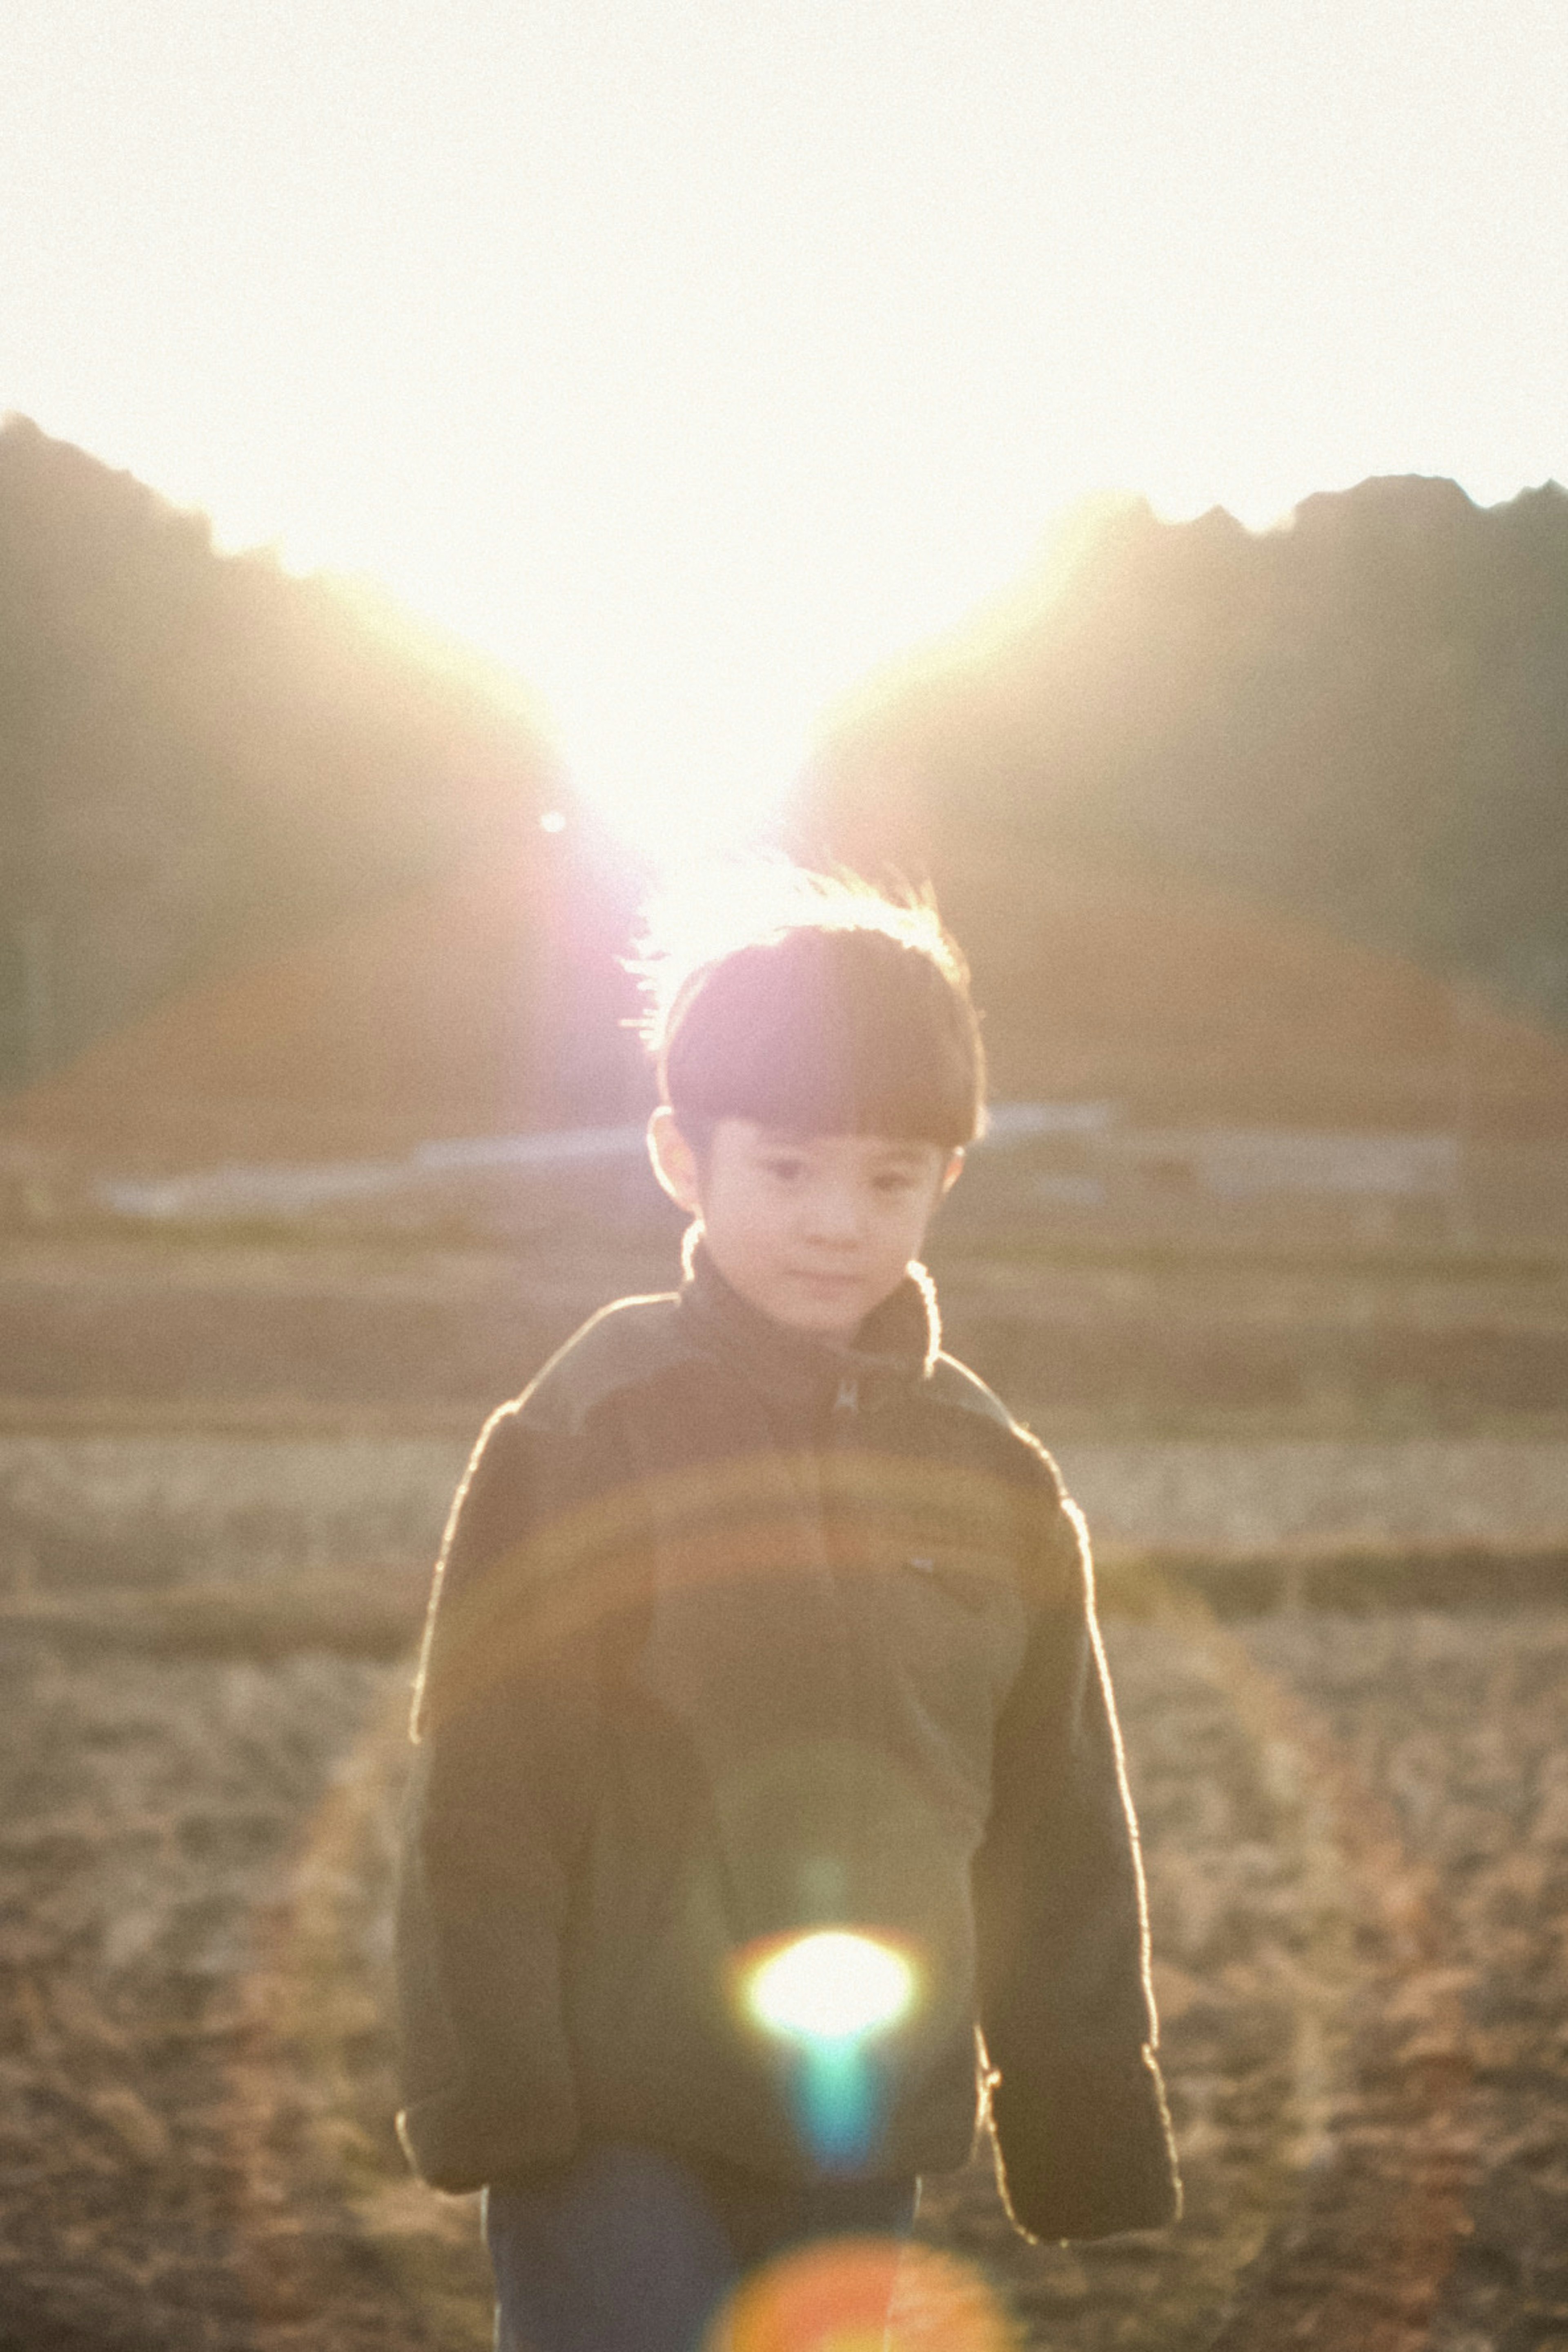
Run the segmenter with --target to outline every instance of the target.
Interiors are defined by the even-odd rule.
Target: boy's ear
[[[677,1123],[673,1109],[663,1104],[651,1114],[647,1133],[648,1154],[658,1182],[673,1202],[689,1215],[700,1213],[700,1171],[696,1153]]]
[[[953,1150],[949,1155],[941,1180],[940,1197],[945,1197],[963,1172],[965,1160],[965,1154],[963,1148]]]

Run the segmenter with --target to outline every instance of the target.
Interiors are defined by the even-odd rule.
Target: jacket
[[[962,2165],[988,2104],[1004,2189],[1017,2226],[1039,2237],[1094,2236],[1172,2220],[1180,2199],[1157,2060],[1142,1881],[1081,1521],[1047,1455],[973,1374],[941,1351],[933,1289],[918,1267],[847,1349],[785,1329],[739,1298],[700,1249],[680,1293],[623,1301],[595,1317],[485,1428],[458,1495],[434,1583],[416,1694],[396,1923],[405,2147],[436,2187],[458,2191],[563,2162],[585,2137],[642,2138],[790,2178],[837,2167],[891,2177]],[[898,2018],[810,2030],[758,2016],[762,1969],[813,1932],[868,1936],[907,1996]]]

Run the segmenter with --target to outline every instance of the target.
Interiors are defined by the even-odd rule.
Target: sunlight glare
[[[1451,474],[1484,500],[1563,471],[1559,312],[1568,149],[1561,135],[1568,21],[1542,4],[1510,12],[1436,0],[1425,14],[1265,0],[1021,9],[1011,0],[685,13],[678,38],[656,5],[521,11],[482,0],[441,11],[149,0],[19,0],[0,98],[10,265],[0,342],[5,403],[214,520],[220,546],[272,545],[289,565],[367,573],[525,679],[545,703],[566,772],[626,843],[660,866],[757,835],[839,698],[1029,574],[1047,517],[1104,487],[1127,486],[1173,520],[1223,505],[1252,528],[1373,473]]]
[[[780,2047],[797,2131],[813,2161],[826,2172],[853,2173],[872,2158],[886,2125],[888,2085],[874,2046],[912,2011],[920,1988],[916,1969],[903,1954],[879,1938],[846,1929],[825,1929],[796,1937],[742,1958],[736,1973],[742,2009]]]
[[[639,694],[631,681],[550,697],[549,711],[559,756],[576,793],[654,873],[662,874],[737,850],[764,834],[806,757],[808,715],[767,710],[764,679],[751,679],[748,699],[733,711],[720,707],[699,670],[693,677],[662,684],[662,691]],[[677,683],[688,686],[684,700],[673,690]]]
[[[908,1959],[889,1946],[858,1933],[826,1929],[792,1941],[762,1963],[752,1977],[747,1998],[752,2013],[769,2032],[796,2039],[826,2042],[854,2041],[891,2027],[906,2014],[915,1996],[915,1975]]]

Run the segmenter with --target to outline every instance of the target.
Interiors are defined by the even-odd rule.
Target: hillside
[[[796,814],[809,845],[932,876],[954,916],[1023,986],[1046,940],[1018,878],[1047,874],[1063,854],[1099,866],[1218,887],[1439,972],[1468,977],[1520,1011],[1568,1025],[1568,494],[1553,483],[1484,510],[1449,481],[1373,478],[1347,492],[1308,499],[1280,530],[1254,535],[1218,509],[1191,523],[1163,523],[1141,502],[1105,507],[1078,518],[1015,592],[953,639],[873,683],[832,729]]]
[[[141,484],[14,415],[0,427],[0,1089],[41,1076],[177,991],[304,939],[488,850],[527,856],[546,788],[546,759],[519,684],[361,584],[290,577],[268,552],[218,555],[205,518],[174,509]]]
[[[1136,504],[1099,510],[965,635],[872,683],[831,728],[791,818],[796,845],[931,878],[973,962],[1000,1097],[1111,1098],[1134,1120],[1470,1132],[1530,1144],[1568,1129],[1568,500],[1554,485],[1483,511],[1449,483],[1393,479],[1306,501],[1285,530],[1254,536],[1222,513],[1167,525]],[[217,555],[205,522],[16,418],[0,435],[0,1134],[12,1146],[125,1167],[397,1152],[420,1138],[619,1119],[639,1100],[617,958],[632,923],[636,877],[579,811],[563,837],[537,824],[557,789],[519,685],[360,588],[288,576],[268,554]]]
[[[421,1140],[626,1118],[646,1108],[647,1076],[624,1024],[634,1000],[614,961],[629,909],[605,869],[558,843],[522,876],[503,861],[473,866],[202,987],[183,992],[89,1049],[49,1081],[14,1097],[0,1122],[0,1156],[36,1153],[115,1170],[193,1168],[229,1160],[371,1158],[405,1152]],[[1154,1127],[1216,1119],[1299,1128],[1436,1130],[1462,1120],[1473,1133],[1516,1143],[1568,1139],[1568,1050],[1552,1034],[1465,998],[1419,967],[1215,889],[1058,861],[1042,870],[993,876],[964,934],[974,941],[994,1086],[1000,1099],[1114,1099],[1124,1116]]]

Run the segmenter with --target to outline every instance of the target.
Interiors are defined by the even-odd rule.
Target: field
[[[921,2237],[952,2262],[900,2304],[900,2345],[1237,2351],[1298,2343],[1384,2352],[1566,2352],[1568,2304],[1568,1509],[1559,1518],[1564,1401],[1541,1371],[1565,1325],[1563,1285],[1471,1268],[1412,1275],[1271,1271],[1067,1267],[1032,1320],[1053,1337],[1012,1367],[1051,1366],[1065,1456],[1108,1523],[1108,1633],[1146,1843],[1167,2066],[1188,2187],[1179,2230],[1064,2252],[1012,2238],[984,2168],[928,2188]],[[388,1870],[418,1570],[419,1497],[512,1362],[566,1326],[605,1267],[502,1282],[474,1262],[207,1251],[170,1259],[101,1243],[18,1253],[0,1276],[9,1482],[0,1493],[13,1574],[0,1651],[0,2339],[2,2352],[479,2347],[488,2320],[473,2209],[410,2182],[392,2142],[385,2016]],[[364,1519],[308,1482],[264,1526],[233,1497],[237,1461],[324,1428],[336,1444],[412,1447],[408,1509]],[[1134,1362],[1140,1325],[1177,1363],[1114,1412],[1059,1365],[1059,1332],[1093,1324],[1097,1294]],[[1236,1400],[1237,1350],[1288,1352],[1296,1331],[1304,1367],[1295,1395]],[[956,1285],[955,1325],[1007,1294],[1016,1349],[1022,1295],[1052,1275],[971,1267]],[[1364,1426],[1355,1336],[1373,1324],[1400,1378]],[[1179,1543],[1151,1540],[1180,1499]]]

